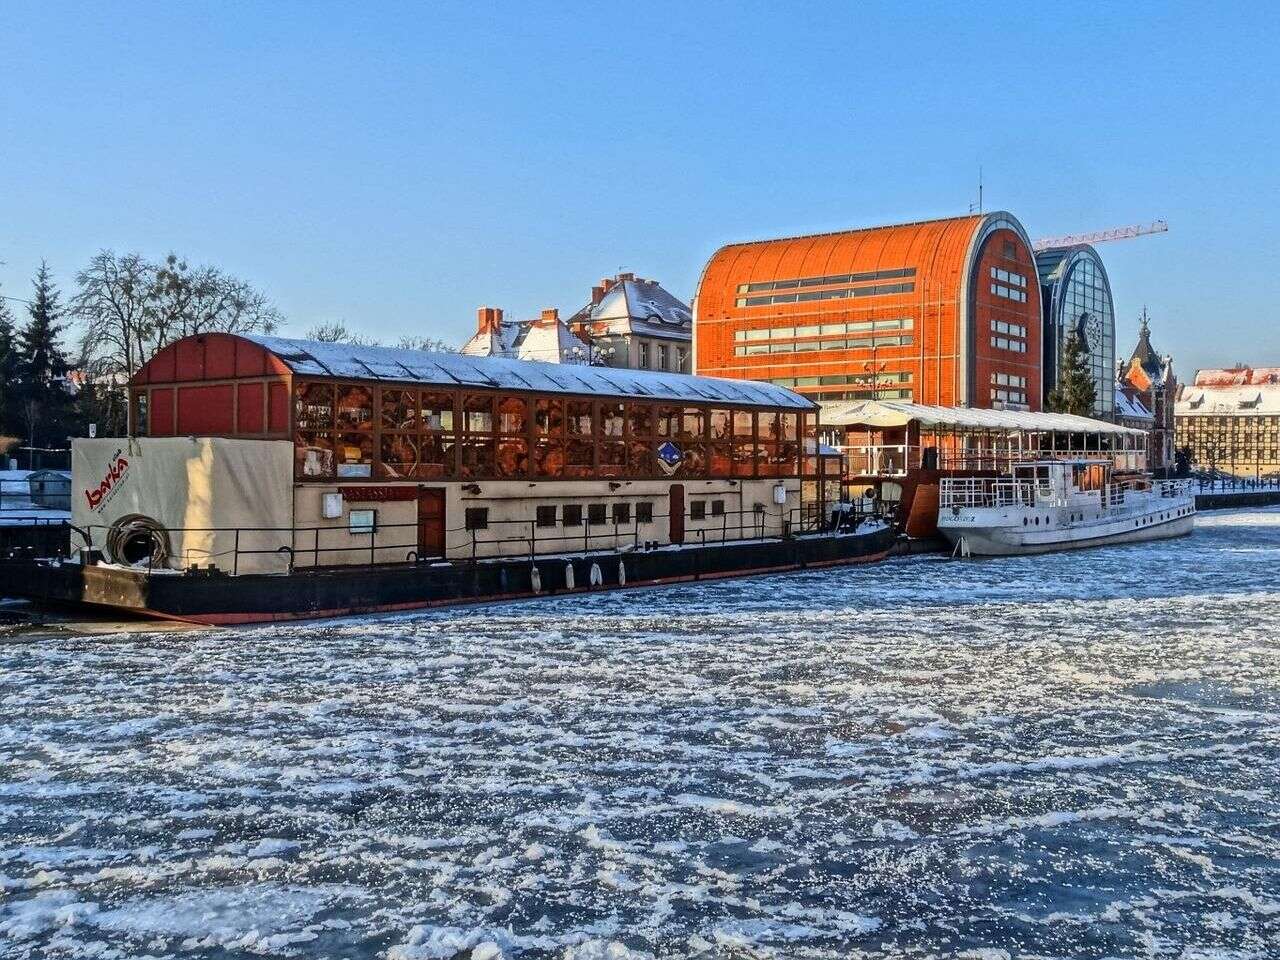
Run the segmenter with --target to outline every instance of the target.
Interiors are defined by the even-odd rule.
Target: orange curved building
[[[694,306],[694,372],[703,375],[763,380],[798,391],[815,400],[890,399],[937,405],[1039,410],[1041,394],[1041,312],[1039,283],[1030,239],[1021,224],[1009,212],[994,213],[732,245],[717,250],[702,273]]]

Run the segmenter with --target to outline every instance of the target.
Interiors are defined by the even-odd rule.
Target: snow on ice
[[[870,567],[329,623],[106,637],[10,636],[0,648],[0,957],[156,957],[567,958],[919,956],[1272,956],[1280,938],[1280,671],[1279,510],[1201,516],[1191,539],[1057,556],[964,562],[919,557]]]

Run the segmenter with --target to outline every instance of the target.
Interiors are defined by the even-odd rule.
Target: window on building
[[[657,368],[664,371],[668,369],[668,347],[665,345],[659,345],[657,350],[658,358]]]
[[[566,527],[579,527],[582,525],[583,513],[581,505],[573,504],[565,504],[562,509],[563,525]]]
[[[538,527],[555,527],[557,520],[557,509],[555,505],[541,505],[536,508],[536,523]]]
[[[502,397],[496,403],[498,433],[512,435],[521,435],[527,432],[528,414],[528,405],[526,399],[519,397]]]
[[[423,392],[421,399],[421,418],[423,430],[432,431],[454,431],[454,403],[452,395],[439,393]]]
[[[993,266],[989,269],[991,277],[1005,283],[1014,285],[1025,288],[1026,284],[1026,280],[1025,276],[1019,273],[1004,270]]]
[[[725,512],[725,505],[723,500],[715,500],[711,502],[711,516],[723,516]]]
[[[602,525],[606,523],[607,512],[605,504],[599,503],[588,505],[588,525]]]
[[[636,522],[639,524],[653,523],[653,503],[647,502],[640,502],[636,504]]]
[[[690,501],[690,519],[695,520],[703,520],[706,515],[706,501]]]
[[[466,530],[471,531],[483,530],[488,528],[488,518],[489,510],[485,507],[467,507],[464,513],[464,525]]]
[[[990,290],[992,294],[1019,302],[1027,302],[1027,291],[1015,289],[1001,284],[994,283],[990,285]]]
[[[619,438],[623,436],[624,428],[624,404],[613,401],[602,401],[600,407],[600,413],[601,435],[605,437],[614,437]]]
[[[676,347],[677,372],[684,373],[689,373],[688,354],[688,349],[684,347]]]
[[[638,365],[640,369],[648,369],[650,364],[649,355],[649,344],[644,341],[640,341],[638,347]]]
[[[613,522],[616,524],[626,524],[630,523],[631,513],[631,504],[624,502],[617,502],[613,504],[612,512]]]
[[[760,296],[740,297],[735,300],[736,307],[751,307],[790,303],[869,297],[914,292],[915,286],[914,282],[894,284],[881,284],[847,287],[837,289],[799,293],[784,293]]]
[[[737,293],[747,293],[825,286],[835,286],[884,279],[894,279],[914,277],[917,271],[915,267],[904,267],[849,274],[813,276],[809,277],[745,283],[739,285]]]
[[[489,395],[464,395],[463,400],[463,419],[465,432],[487,434],[493,432],[493,397]]]

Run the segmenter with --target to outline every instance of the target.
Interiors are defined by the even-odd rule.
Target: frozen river
[[[562,958],[913,956],[1277,956],[1280,927],[1280,511],[1202,515],[1191,539],[1059,556],[967,562],[915,558],[877,566],[416,615],[195,633],[0,641],[0,957],[558,957]]]

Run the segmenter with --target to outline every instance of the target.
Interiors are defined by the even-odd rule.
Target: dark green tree
[[[1096,386],[1088,364],[1088,357],[1083,343],[1076,333],[1072,332],[1068,337],[1061,357],[1058,382],[1049,395],[1046,406],[1052,411],[1086,417],[1092,416],[1096,395]]]
[[[18,411],[21,400],[19,387],[20,380],[18,350],[12,313],[5,299],[0,298],[0,434],[11,434],[17,430],[20,419]]]
[[[67,437],[74,427],[74,401],[67,379],[69,364],[59,340],[64,328],[60,296],[46,263],[42,263],[33,282],[34,295],[28,309],[29,318],[17,335],[21,427],[25,438],[32,447],[62,449],[67,446]]]

